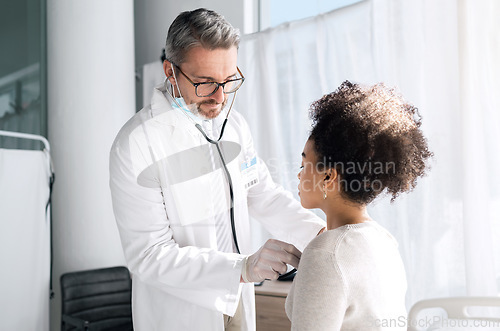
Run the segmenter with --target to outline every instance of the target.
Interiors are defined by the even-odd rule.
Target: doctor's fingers
[[[271,248],[272,247],[277,250],[283,250],[287,252],[296,256],[296,257],[300,259],[302,253],[293,245],[279,240],[273,239],[269,239],[265,244],[263,247],[267,247]]]
[[[280,261],[284,263],[292,265],[292,266],[297,267],[301,256],[301,252],[293,245],[278,240],[270,239],[265,244],[261,249],[261,254],[271,256]]]
[[[281,273],[286,272],[287,267],[286,264],[289,264],[296,268],[298,266],[299,260],[296,256],[284,251],[280,250],[272,250],[264,247],[261,251],[260,257],[258,262],[262,268],[265,266],[269,266],[276,271]]]
[[[259,261],[255,267],[256,273],[262,278],[267,279],[274,280],[278,278],[280,274],[286,273],[287,269],[287,265],[277,260],[272,260],[264,259]]]
[[[259,276],[262,278],[260,279],[269,280],[277,280],[280,274],[270,268],[268,270],[264,270],[259,273]]]

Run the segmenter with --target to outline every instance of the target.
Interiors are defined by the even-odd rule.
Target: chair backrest
[[[127,330],[126,325],[132,326],[131,297],[131,279],[129,271],[126,267],[113,267],[107,268],[67,273],[62,275],[60,279],[62,300],[62,314],[67,315],[89,321],[93,327],[89,329],[104,330],[123,327],[122,330]],[[61,331],[72,330],[72,328],[63,322]]]
[[[433,330],[438,330],[439,326],[437,322],[429,328],[424,328],[418,316],[424,309],[437,308],[442,308],[447,313],[447,320],[464,321],[470,320],[472,323],[441,323],[446,325],[455,324],[465,326],[459,330],[470,330],[465,325],[478,325],[478,327],[473,327],[471,330],[500,330],[500,314],[497,316],[480,316],[472,315],[468,310],[472,308],[490,308],[500,310],[500,297],[450,297],[448,298],[439,298],[424,300],[415,303],[411,309],[408,316],[408,331]],[[478,328],[480,325],[475,321],[482,321],[481,325],[484,328]],[[452,328],[446,328],[446,330],[452,330]],[[428,323],[422,323],[427,325]]]

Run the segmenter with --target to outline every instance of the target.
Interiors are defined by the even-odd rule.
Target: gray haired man
[[[306,210],[287,192],[272,181],[266,166],[257,156],[249,129],[243,117],[231,108],[237,91],[245,79],[237,64],[237,55],[240,38],[238,30],[233,27],[220,15],[205,8],[181,13],[170,26],[166,42],[164,67],[165,83],[155,88],[151,103],[127,122],[117,136],[110,153],[110,182],[114,211],[125,255],[133,280],[133,317],[135,331],[170,330],[255,330],[255,308],[253,283],[267,279],[275,279],[287,270],[287,264],[297,267],[302,249],[325,226],[322,221]],[[278,239],[268,240],[257,252],[253,252],[250,237],[250,214]]]

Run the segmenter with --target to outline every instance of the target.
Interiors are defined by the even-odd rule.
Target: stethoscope
[[[177,100],[174,95],[173,90],[173,86],[170,92],[168,88],[166,83],[172,76],[176,81],[175,73],[172,69],[173,75],[166,78],[165,81],[165,87],[166,93],[175,103],[182,111],[181,111],[195,126],[209,143],[216,146],[227,180],[229,188],[230,198],[230,210],[231,228],[234,242],[237,253],[241,254],[238,243],[236,233],[234,215],[234,197],[232,181],[229,171],[226,164],[224,156],[220,147],[219,143],[223,136],[226,124],[236,96],[236,91],[233,98],[229,109],[227,113],[226,117],[223,122],[220,134],[218,139],[214,140],[210,138],[202,128],[200,124],[195,122],[185,111],[189,111],[188,109],[184,109]]]
[[[166,78],[164,83],[166,94],[172,99],[182,112],[194,125],[200,132],[209,143],[216,146],[218,153],[222,163],[227,180],[229,188],[230,198],[230,210],[231,228],[234,242],[237,253],[241,254],[238,244],[236,233],[234,215],[234,197],[232,181],[229,170],[228,170],[223,153],[222,152],[219,143],[223,136],[224,130],[228,120],[229,115],[236,97],[236,91],[231,103],[230,107],[224,120],[222,125],[220,134],[218,139],[214,140],[210,138],[202,128],[200,124],[196,123],[185,111],[189,111],[188,109],[184,109],[177,100],[174,95],[173,90],[173,86],[170,92],[168,88],[166,83],[172,76],[176,81],[175,73],[172,69],[173,75]],[[296,271],[295,268],[281,275],[278,278],[278,280],[290,278]],[[179,95],[181,95],[180,90],[179,91]]]

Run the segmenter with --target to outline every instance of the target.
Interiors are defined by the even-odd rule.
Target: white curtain
[[[236,98],[235,107],[248,119],[259,154],[267,163],[275,180],[293,192],[297,192],[297,175],[301,154],[310,126],[308,111],[310,103],[336,88],[344,80],[365,83],[383,82],[398,87],[406,98],[418,107],[423,117],[423,129],[435,155],[429,175],[421,180],[414,191],[391,204],[387,198],[379,200],[370,208],[372,217],[392,232],[398,240],[408,276],[407,307],[424,298],[465,295],[498,295],[500,276],[500,173],[497,168],[500,163],[500,104],[498,96],[500,84],[500,0],[367,0],[360,3],[309,19],[289,23],[255,34],[244,36],[239,51],[239,66],[247,78]]]
[[[50,267],[50,220],[46,212],[46,206],[49,195],[50,159],[48,153],[40,151],[0,149],[0,264],[1,268],[0,277],[0,330],[30,331],[34,330],[49,331],[49,289]]]

